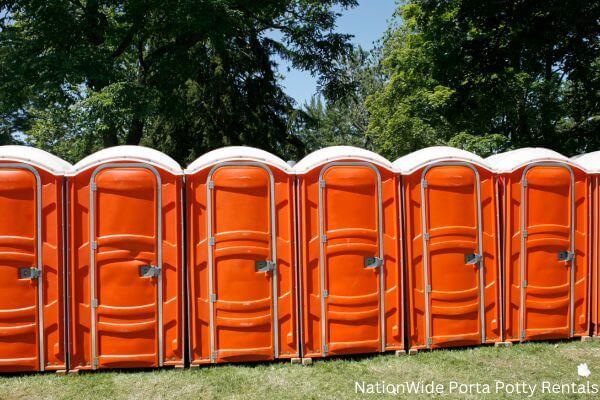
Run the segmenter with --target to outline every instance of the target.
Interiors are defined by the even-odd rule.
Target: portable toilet
[[[71,165],[63,160],[42,150],[25,146],[0,146],[0,246],[0,373],[25,371],[66,370],[65,302],[63,287],[64,278],[63,225],[64,211],[63,207],[64,175]]]
[[[179,164],[163,153],[149,148],[134,146],[116,146],[99,151],[85,158],[73,166],[68,178],[70,247],[69,286],[71,316],[70,325],[70,368],[74,370],[182,366],[184,361],[183,233],[182,199],[183,189],[183,172]]]
[[[591,273],[588,275],[591,280],[590,304],[591,318],[591,334],[595,336],[600,336],[600,241],[600,151],[597,151],[572,157],[571,161],[577,164],[587,171],[590,184],[590,191],[588,213],[591,220],[589,227],[590,248],[589,248]]]
[[[406,254],[409,348],[413,350],[459,346],[470,346],[501,341],[502,324],[501,303],[501,285],[499,269],[498,207],[494,173],[482,158],[470,152],[445,146],[424,148],[400,158],[393,163],[394,170],[401,176],[404,207],[404,222]]]
[[[576,163],[556,152],[542,148],[524,148],[488,157],[487,161],[499,175],[502,194],[502,218],[504,250],[505,336],[508,341],[520,341],[568,338],[589,335],[588,297],[589,271],[589,228],[588,211],[590,191],[586,174]]]
[[[294,180],[286,163],[274,155],[259,149],[241,146],[220,148],[205,154],[192,162],[186,170],[188,263],[188,306],[190,361],[192,366],[209,363],[257,361],[300,357],[298,348],[295,247],[294,200]]]
[[[293,171],[297,174],[300,268],[302,353],[305,358],[321,357],[337,355],[380,352],[404,349],[402,274],[399,222],[400,215],[398,182],[390,162],[373,152],[349,146],[334,146],[315,151],[296,164]]]

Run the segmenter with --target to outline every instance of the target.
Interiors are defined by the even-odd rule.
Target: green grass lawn
[[[170,369],[149,371],[84,373],[79,375],[57,376],[53,374],[39,374],[12,376],[0,376],[0,399],[39,398],[79,399],[122,398],[157,399],[209,399],[218,398],[255,399],[288,398],[292,399],[395,398],[413,398],[411,394],[395,395],[388,385],[386,394],[367,394],[357,393],[356,381],[367,391],[383,381],[399,389],[406,382],[435,382],[444,385],[444,398],[527,398],[527,395],[508,394],[505,389],[496,394],[496,380],[509,384],[524,383],[539,385],[532,398],[588,398],[600,396],[541,393],[541,384],[545,381],[555,384],[584,384],[588,381],[600,388],[600,342],[571,342],[559,343],[529,343],[506,348],[485,347],[468,349],[422,352],[413,356],[381,355],[363,358],[318,360],[311,366],[292,365],[287,363],[248,365],[229,365],[179,370]],[[457,387],[449,394],[452,381],[468,384],[489,384],[492,394],[460,394]],[[577,373],[577,365],[586,362],[591,372],[590,378],[580,378]],[[428,393],[416,397],[429,399]]]

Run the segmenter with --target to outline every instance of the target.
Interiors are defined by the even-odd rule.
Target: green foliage
[[[255,145],[282,155],[302,155],[305,151],[303,143],[289,132],[290,118],[295,112],[292,100],[283,93],[279,83],[274,60],[276,56],[287,60],[296,68],[309,71],[318,77],[320,86],[326,99],[342,98],[352,87],[337,61],[351,50],[349,36],[333,32],[338,13],[333,10],[356,6],[356,0],[284,0],[268,1],[234,0],[133,0],[116,2],[103,0],[0,0],[0,136],[24,135],[27,142],[52,151],[73,161],[101,147],[119,144],[147,144],[166,152],[181,162],[185,162],[214,147],[232,144]]]
[[[383,67],[388,79],[386,87],[369,98],[367,104],[371,117],[368,133],[377,149],[391,158],[428,145],[448,144],[476,151],[483,155],[503,150],[508,147],[546,146],[568,154],[597,149],[600,145],[600,54],[600,3],[583,0],[484,2],[465,0],[410,0],[399,7],[398,16],[402,23],[394,25],[387,34],[384,48]]]
[[[297,136],[302,140],[306,147],[307,151],[313,151],[323,147],[334,145],[351,145],[366,148],[373,148],[365,134],[368,127],[369,116],[364,102],[368,96],[383,88],[384,78],[381,73],[379,64],[380,50],[376,49],[370,52],[358,48],[350,55],[342,60],[343,73],[354,88],[345,97],[330,101],[324,101],[321,97],[315,96],[301,109],[303,114],[299,126],[295,127]]]

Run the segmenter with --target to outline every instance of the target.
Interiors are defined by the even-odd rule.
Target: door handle
[[[261,261],[256,261],[255,266],[256,273],[257,272],[269,272],[274,270],[276,265],[275,262],[274,262],[267,260],[259,260]]]
[[[464,256],[466,266],[467,265],[474,265],[479,264],[482,259],[482,257],[480,254],[474,253],[468,253],[470,254],[465,254],[465,258]]]
[[[151,277],[157,277],[159,276],[161,272],[161,268],[157,266],[151,265],[142,265],[141,267],[140,265],[139,273],[140,277],[146,278]]]
[[[575,256],[576,255],[572,252],[566,251],[559,251],[557,255],[558,261],[564,261],[568,262],[573,260]]]
[[[19,268],[19,279],[31,279],[31,280],[39,278],[41,274],[41,270],[37,268],[31,267],[23,267]]]
[[[383,264],[383,259],[379,257],[365,257],[364,262],[364,267],[367,268],[380,268]]]

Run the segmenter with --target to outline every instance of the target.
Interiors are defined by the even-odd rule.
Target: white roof
[[[289,172],[290,167],[284,160],[264,150],[246,146],[230,146],[213,150],[201,156],[191,163],[185,170],[185,174],[193,174],[209,166],[220,163],[230,161],[251,161],[258,162],[270,165],[280,169],[284,171]]]
[[[528,164],[547,161],[554,162],[562,162],[573,165],[581,169],[581,167],[562,154],[549,149],[528,147],[529,148],[522,148],[493,155],[485,159],[487,163],[499,173],[507,173],[512,172]]]
[[[56,175],[63,175],[71,168],[71,164],[64,160],[43,150],[28,146],[12,145],[7,145],[3,146],[0,146],[0,160],[5,161],[10,161],[26,163]]]
[[[101,150],[86,157],[75,164],[67,175],[75,175],[83,171],[98,165],[111,162],[121,162],[125,161],[146,163],[165,170],[176,175],[181,175],[183,172],[181,167],[177,162],[167,155],[157,150],[148,147],[127,145],[111,147]]]
[[[578,155],[571,158],[571,161],[577,164],[585,170],[590,173],[596,174],[600,172],[600,151],[597,151]]]
[[[351,146],[331,146],[313,152],[307,155],[295,165],[293,169],[296,174],[303,174],[315,168],[330,162],[347,159],[364,161],[376,164],[387,169],[392,170],[392,164],[385,158],[371,151]]]
[[[427,165],[443,161],[460,161],[474,164],[490,170],[492,169],[484,159],[477,155],[468,151],[456,148],[445,146],[434,146],[418,150],[402,157],[393,162],[394,171],[403,174],[409,174]]]

